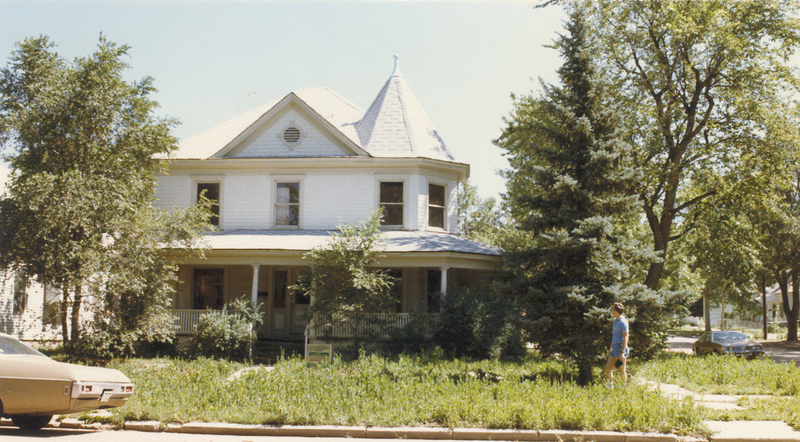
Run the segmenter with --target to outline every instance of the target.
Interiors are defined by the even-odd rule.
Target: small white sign
[[[328,363],[331,361],[332,351],[332,345],[328,344],[307,344],[307,362],[320,363]]]

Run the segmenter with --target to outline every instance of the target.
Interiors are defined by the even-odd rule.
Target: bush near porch
[[[567,429],[662,432],[684,434],[702,434],[705,430],[691,401],[674,402],[633,383],[625,388],[609,389],[603,384],[580,388],[575,382],[576,370],[572,364],[542,360],[530,355],[524,362],[445,360],[438,354],[430,353],[424,356],[401,357],[394,361],[370,356],[349,363],[338,359],[331,364],[311,366],[296,358],[279,361],[273,368],[259,367],[234,375],[248,366],[238,363],[203,359],[192,361],[166,359],[115,361],[112,365],[127,374],[137,386],[137,391],[126,406],[113,410],[111,421],[117,424],[132,420],[155,420],[163,422],[218,421],[254,424],[303,425],[433,426],[532,429]]]

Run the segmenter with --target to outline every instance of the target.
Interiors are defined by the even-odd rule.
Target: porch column
[[[257,309],[258,307],[257,303],[258,301],[258,288],[259,272],[260,264],[253,264],[253,276],[252,283],[251,296],[252,306]]]
[[[447,296],[447,274],[449,267],[448,267],[442,266],[444,267],[440,267],[441,277],[441,293],[443,299]]]

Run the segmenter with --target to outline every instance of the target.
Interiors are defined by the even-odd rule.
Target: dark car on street
[[[709,355],[711,354],[724,355],[728,354],[743,357],[751,358],[762,357],[764,354],[764,350],[761,344],[751,340],[744,333],[737,331],[713,331],[705,332],[693,345],[693,350],[696,355]]]

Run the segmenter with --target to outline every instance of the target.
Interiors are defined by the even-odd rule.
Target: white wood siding
[[[321,128],[318,123],[307,117],[304,112],[298,112],[296,105],[291,105],[273,120],[255,130],[224,156],[234,158],[295,157],[329,157],[350,156],[355,154],[342,143],[331,136],[328,131]],[[290,148],[282,140],[284,130],[290,127],[294,127],[300,130],[302,138],[298,145]]]
[[[197,183],[212,179],[221,183],[221,201],[220,228],[224,230],[251,230],[275,228],[274,211],[276,182],[285,180],[301,182],[300,229],[333,229],[342,224],[354,224],[365,220],[371,212],[379,207],[379,181],[404,181],[405,206],[404,211],[404,228],[411,230],[428,230],[428,184],[432,183],[446,186],[446,224],[449,232],[455,232],[457,219],[457,178],[440,173],[434,174],[416,170],[399,171],[359,169],[348,170],[338,169],[322,169],[305,171],[244,169],[214,175],[185,173],[159,177],[156,206],[160,208],[187,207],[194,203]]]
[[[305,187],[303,195],[307,201],[301,203],[305,213],[303,229],[332,229],[342,224],[352,224],[364,221],[369,215],[371,211],[378,208],[375,204],[374,176],[370,173],[344,173],[333,171],[307,175],[303,183]]]
[[[191,188],[191,178],[185,175],[171,176],[160,175],[157,179],[157,189],[156,194],[157,200],[155,204],[156,208],[169,209],[176,207],[185,208],[194,202],[194,192]]]
[[[246,175],[237,174],[225,176],[224,194],[221,198],[223,202],[223,212],[221,216],[224,230],[252,229],[264,229],[269,227],[270,219],[270,205],[271,185],[272,181],[268,175]]]

